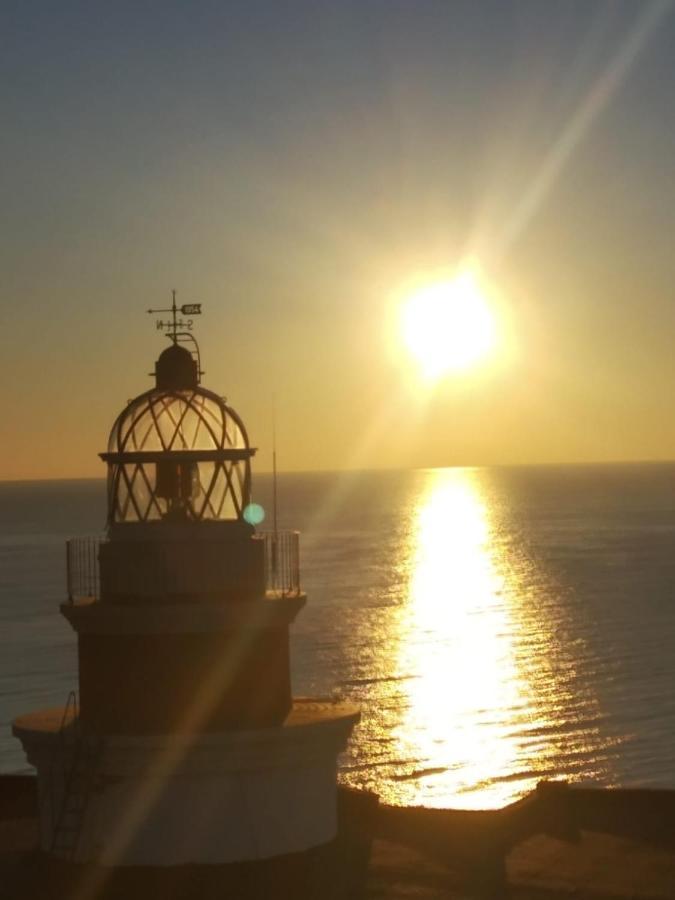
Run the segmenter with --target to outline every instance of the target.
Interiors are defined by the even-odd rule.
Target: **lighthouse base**
[[[334,840],[337,829],[336,802],[336,760],[360,714],[355,707],[338,703],[296,700],[286,721],[280,727],[194,735],[112,736],[79,735],[77,720],[62,727],[63,709],[33,713],[15,720],[13,729],[38,773],[41,848],[50,854],[67,861],[110,867],[160,867],[194,865],[212,865],[261,860],[302,852]]]

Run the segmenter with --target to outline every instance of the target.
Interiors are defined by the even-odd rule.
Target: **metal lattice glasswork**
[[[250,448],[245,428],[239,416],[216,394],[199,386],[186,390],[159,388],[149,391],[132,401],[116,420],[111,432],[107,452],[101,455],[108,465],[109,524],[164,521],[203,521],[240,520],[250,498],[250,459],[255,451]]]

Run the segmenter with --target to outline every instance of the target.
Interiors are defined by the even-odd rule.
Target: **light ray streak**
[[[615,54],[592,86],[550,150],[506,226],[501,251],[505,252],[524,230],[544,202],[572,155],[595,121],[609,104],[629,74],[632,67],[656,30],[672,9],[673,0],[656,0],[644,7],[635,24]]]
[[[406,391],[392,392],[390,402],[383,404],[378,415],[374,416],[370,425],[345,461],[345,469],[351,472],[362,469],[364,460],[368,459],[370,450],[375,446],[384,433],[391,433],[390,426],[397,416],[404,416],[407,429],[415,429],[424,415],[432,394],[430,389],[422,395],[423,399],[418,396],[414,404],[409,402]],[[312,543],[311,535],[321,532],[323,523],[330,521],[341,504],[343,496],[349,491],[350,478],[338,478],[335,488],[328,492],[324,502],[316,511],[306,527],[309,540],[305,543],[305,547],[311,547]]]

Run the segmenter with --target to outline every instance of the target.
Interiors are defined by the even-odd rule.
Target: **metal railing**
[[[66,564],[68,599],[70,603],[80,600],[89,599],[98,599],[100,595],[100,579],[98,559],[99,546],[106,539],[102,536],[88,536],[70,539],[66,543]]]
[[[263,542],[266,591],[277,596],[291,596],[300,594],[299,531],[284,531],[282,532],[256,532],[255,539]],[[96,600],[100,598],[100,577],[98,557],[100,545],[107,540],[105,536],[87,536],[69,539],[66,543],[66,562],[68,598],[70,603],[91,599]]]
[[[265,578],[267,591],[281,596],[292,596],[300,593],[299,534],[297,531],[284,531],[282,532],[258,532],[255,537],[264,542]]]

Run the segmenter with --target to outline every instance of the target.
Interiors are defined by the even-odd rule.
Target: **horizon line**
[[[277,475],[350,474],[365,473],[429,471],[439,469],[465,469],[470,470],[520,468],[588,467],[648,465],[662,465],[675,464],[675,458],[669,457],[659,458],[591,460],[563,461],[513,462],[474,464],[457,463],[442,465],[392,466],[334,469],[328,468],[306,469],[285,469],[277,471]],[[104,474],[99,476],[68,476],[0,478],[0,485],[57,482],[105,481],[107,476]],[[263,469],[255,472],[255,475],[273,475],[272,469]]]

